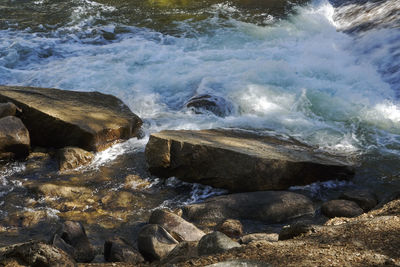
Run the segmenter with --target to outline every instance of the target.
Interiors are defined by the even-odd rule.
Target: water
[[[136,174],[144,176],[156,191],[134,192],[145,199],[147,210],[161,206],[198,201],[201,197],[220,192],[194,185],[161,182],[146,172],[142,156],[144,147],[150,133],[166,129],[204,129],[217,127],[238,128],[290,136],[333,153],[356,155],[362,160],[352,183],[336,183],[311,186],[312,195],[322,198],[321,188],[364,186],[372,187],[380,195],[400,189],[398,166],[400,142],[399,65],[400,29],[396,20],[388,20],[376,25],[349,30],[355,18],[365,23],[369,19],[345,14],[355,9],[350,5],[335,5],[336,9],[328,1],[296,1],[299,5],[287,5],[285,1],[275,1],[275,8],[262,3],[269,1],[171,1],[165,0],[131,1],[103,0],[99,1],[79,0],[65,2],[56,0],[14,1],[0,2],[0,84],[52,87],[70,90],[90,91],[95,90],[117,96],[144,120],[145,139],[134,139],[97,155],[93,164],[86,170],[92,178],[83,184],[91,188],[96,187],[95,180],[102,176],[112,176],[115,184],[105,179],[103,191],[120,190],[125,186],[125,175]],[[209,114],[197,114],[186,108],[184,103],[197,94],[208,94],[224,98],[233,111],[224,118]],[[381,6],[364,1],[367,7],[358,7],[361,13],[368,9],[373,14],[396,14],[400,4],[395,1],[377,1],[387,3]],[[15,174],[2,175],[2,194],[8,194],[11,181],[23,182],[41,176],[33,171],[17,179]],[[46,176],[53,179],[72,181],[73,176],[60,176],[54,171]],[[165,192],[162,196],[154,197],[154,192]],[[316,187],[321,193],[315,194]]]

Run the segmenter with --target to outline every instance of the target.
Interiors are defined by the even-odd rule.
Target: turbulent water
[[[353,183],[373,186],[378,192],[400,189],[400,176],[398,165],[400,158],[400,68],[398,64],[400,57],[400,30],[398,21],[385,19],[387,13],[396,19],[400,9],[398,1],[353,1],[349,5],[319,1],[278,6],[282,1],[275,1],[276,8],[259,5],[262,1],[236,1],[230,2],[182,0],[114,1],[75,0],[71,1],[39,0],[35,1],[3,0],[0,4],[0,84],[48,87],[82,91],[93,90],[116,95],[144,120],[145,140],[134,140],[98,155],[95,164],[100,165],[115,158],[125,151],[142,151],[149,133],[165,129],[202,129],[218,127],[239,128],[291,136],[330,152],[359,156],[361,164]],[[223,97],[232,109],[228,116],[220,117],[211,114],[197,114],[185,107],[185,103],[192,97],[199,94],[208,94]],[[330,188],[331,185],[317,184],[306,189]],[[359,18],[356,7],[360,14],[369,9],[369,17]],[[11,182],[3,177],[3,185]]]

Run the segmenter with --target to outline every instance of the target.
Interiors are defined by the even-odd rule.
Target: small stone
[[[9,153],[18,158],[22,158],[26,157],[29,153],[30,145],[30,136],[28,130],[19,118],[11,116],[8,116],[0,119],[0,154],[5,153],[9,158]]]
[[[231,219],[226,219],[218,228],[218,230],[223,233],[232,238],[236,238],[240,237],[243,233],[243,227],[240,221],[239,220]]]
[[[216,232],[211,233],[204,236],[202,238],[199,242],[198,248],[198,252],[199,256],[221,253],[233,248],[240,247],[240,244],[234,241],[224,234],[220,232],[216,231]]]
[[[251,242],[256,241],[260,241],[277,242],[279,239],[279,235],[276,233],[252,233],[254,234],[249,234],[241,237],[239,241],[243,244],[248,244]]]
[[[9,116],[15,116],[17,112],[21,112],[23,111],[14,104],[15,103],[8,102],[6,103],[0,103],[0,118],[6,117]]]
[[[301,223],[295,223],[297,224],[290,225],[283,227],[279,235],[279,240],[286,240],[291,239],[302,234],[306,233],[310,231],[313,231],[314,229],[312,226],[312,225]]]
[[[93,160],[94,156],[94,154],[90,152],[84,150],[80,148],[74,147],[66,147],[64,148],[59,150],[57,157],[59,162],[59,170],[62,171],[70,170],[78,168],[78,167],[87,165]]]
[[[329,218],[338,217],[356,217],[364,213],[364,212],[357,203],[347,200],[331,200],[329,201],[324,203],[321,208],[323,214]]]

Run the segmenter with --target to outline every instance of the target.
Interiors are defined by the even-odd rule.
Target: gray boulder
[[[205,233],[192,224],[175,214],[164,210],[155,210],[151,215],[149,221],[150,224],[157,224],[161,226],[169,232],[176,240],[181,241],[199,241],[205,234]]]
[[[30,136],[28,130],[19,118],[12,116],[8,116],[0,119],[0,154],[4,154],[11,153],[13,156],[21,158],[25,157],[29,154],[30,144]]]
[[[307,197],[303,195],[291,192],[281,191],[258,191],[260,192],[240,193],[232,194],[214,197],[208,199],[202,203],[192,204],[184,207],[184,215],[188,220],[201,223],[208,222],[220,223],[228,218],[237,219],[248,219],[261,221],[267,223],[279,223],[288,221],[302,217],[313,216],[315,211],[312,201]]]
[[[30,266],[53,267],[73,267],[77,266],[75,261],[66,253],[57,247],[40,242],[33,241],[31,242],[23,243],[0,248],[0,266]]]
[[[365,212],[367,212],[375,207],[378,203],[377,197],[370,191],[366,189],[362,190],[352,190],[346,191],[341,194],[339,198],[341,199],[353,201],[357,203],[364,211]]]
[[[7,86],[0,86],[0,101],[10,101],[14,103],[22,109],[21,118],[24,123],[30,132],[32,144],[38,146],[59,148],[69,146],[74,146],[82,148],[89,151],[100,151],[120,140],[138,136],[140,127],[142,123],[141,119],[130,111],[130,110],[122,101],[115,97],[97,92],[81,92],[44,88]]]
[[[143,227],[139,233],[138,240],[137,239],[138,244],[138,248],[140,252],[146,260],[151,261],[155,261],[160,260],[168,255],[176,246],[179,242],[175,239],[162,227],[154,224],[150,224]]]
[[[210,112],[218,116],[223,117],[230,115],[234,109],[233,104],[229,102],[223,98],[219,96],[205,94],[204,94],[194,96],[186,103],[186,107],[192,109],[196,113],[201,114],[205,113]]]
[[[346,200],[331,200],[324,203],[323,204],[321,208],[322,213],[326,216],[330,218],[337,217],[356,217],[364,213],[363,209],[356,203],[352,201]]]
[[[83,226],[80,222],[66,221],[62,225],[57,231],[52,239],[54,245],[58,247],[73,256],[74,259],[78,262],[90,262],[94,259],[95,255],[95,251],[93,247],[89,241]]]
[[[224,188],[231,191],[242,192],[269,190],[281,190],[296,185],[304,185],[320,180],[343,179],[351,177],[353,173],[352,162],[344,157],[334,156],[319,152],[315,148],[308,146],[293,139],[280,139],[274,136],[262,136],[244,131],[222,130],[204,130],[200,131],[184,130],[173,130],[151,134],[145,153],[150,172],[161,177],[169,177],[174,176],[184,181],[204,184],[219,188]]]
[[[206,235],[199,241],[198,248],[198,252],[199,256],[206,255],[221,253],[222,253],[230,249],[240,247],[239,243],[234,241],[224,234],[220,232],[216,231]]]

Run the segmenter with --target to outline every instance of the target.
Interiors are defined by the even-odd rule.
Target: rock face
[[[211,222],[220,223],[227,218],[238,219],[249,219],[256,220],[268,223],[278,223],[287,221],[304,216],[312,216],[315,212],[312,201],[305,196],[291,192],[279,191],[260,191],[262,192],[243,193],[239,193],[214,197],[208,199],[202,203],[188,205],[184,209],[184,214],[190,221],[199,222]]]
[[[178,241],[173,238],[164,228],[158,225],[150,224],[143,227],[139,233],[138,240],[138,247],[140,252],[146,260],[151,261],[159,260],[165,257],[175,248],[178,243]]]
[[[114,96],[102,94],[97,92],[78,92],[44,88],[0,86],[0,101],[11,101],[22,109],[21,119],[29,130],[31,136],[32,144],[45,147],[57,147],[76,146],[91,151],[98,151],[106,148],[115,142],[120,139],[127,139],[138,135],[140,127],[142,123],[141,119],[130,111],[130,109]]]
[[[9,116],[15,116],[17,112],[22,112],[22,110],[20,109],[14,104],[10,102],[6,103],[0,103],[0,118],[6,117]]]
[[[197,95],[193,97],[186,103],[186,107],[193,109],[194,112],[200,114],[210,112],[218,116],[223,117],[230,115],[233,111],[233,105],[222,97],[209,95],[210,94],[203,94],[201,95]]]
[[[71,258],[64,252],[62,250],[50,245],[40,242],[29,242],[25,243],[19,244],[6,247],[0,248],[0,266],[31,266],[54,267],[62,267],[60,266],[72,267],[76,266],[75,261]]]
[[[173,213],[163,210],[155,210],[151,215],[149,221],[150,224],[157,224],[161,226],[167,230],[176,240],[181,241],[199,241],[205,234],[205,233],[192,224],[183,219],[177,215]]]
[[[349,178],[353,173],[350,162],[344,159],[320,153],[315,152],[313,148],[293,140],[283,140],[270,136],[260,136],[246,132],[223,130],[213,130],[191,131],[182,130],[178,131],[164,131],[152,134],[146,148],[146,157],[151,173],[163,177],[174,176],[184,181],[205,184],[238,192],[248,191],[275,190],[285,189],[294,185],[305,185],[319,180],[340,179]]]
[[[347,200],[331,200],[324,203],[321,208],[323,214],[326,216],[330,218],[337,217],[355,217],[360,215],[364,212],[357,203]]]
[[[236,247],[240,247],[240,244],[234,241],[224,234],[220,232],[217,231],[206,235],[199,241],[198,248],[198,253],[200,256],[205,255],[215,254],[224,252],[228,250]]]
[[[95,256],[95,252],[86,235],[85,230],[81,223],[72,221],[66,221],[60,228],[56,233],[53,239],[53,245],[59,245],[61,249],[65,250],[68,253],[78,262],[91,262]],[[63,241],[59,240],[59,236]]]
[[[9,152],[14,154],[17,157],[25,157],[29,154],[30,144],[30,138],[28,130],[19,118],[11,116],[8,116],[0,119],[0,153],[5,153]]]
[[[136,264],[144,262],[144,258],[142,257],[140,253],[135,250],[124,241],[123,239],[119,238],[112,238],[114,239],[107,240],[104,245],[104,259],[109,262],[123,262],[132,264]]]
[[[94,154],[92,153],[76,147],[65,147],[67,148],[60,149],[58,152],[57,156],[59,165],[59,169],[60,171],[64,171],[74,169],[80,166],[83,166],[88,164],[93,160],[94,156]]]

